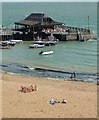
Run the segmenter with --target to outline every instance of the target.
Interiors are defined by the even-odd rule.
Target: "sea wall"
[[[91,31],[90,33],[81,31],[82,32],[78,33],[74,32],[67,35],[66,36],[66,41],[73,40],[81,40],[79,41],[83,40],[96,39],[96,37]]]
[[[43,31],[43,36],[42,34],[43,37],[47,35],[47,36],[52,34],[58,39],[60,40],[58,41],[71,41],[74,40],[72,41],[76,40],[80,40],[83,41],[81,40],[85,41],[83,40],[96,39],[97,38],[95,34],[94,34],[92,30],[88,29],[78,28],[70,27],[66,27],[65,25],[65,28],[50,29],[44,30]]]
[[[95,39],[97,38],[95,34],[93,33],[94,32],[88,29],[75,29],[69,28],[68,31],[66,31],[67,29],[64,31],[55,31],[45,32],[43,31],[39,32],[39,34],[38,33],[37,31],[35,35],[33,32],[22,32],[18,31],[14,32],[16,31],[13,32],[12,30],[12,33],[10,29],[10,34],[7,33],[9,32],[7,29],[4,33],[3,30],[0,34],[0,40],[4,40],[15,39],[20,39],[26,41],[30,41],[34,39],[36,36],[36,39],[38,35],[42,36],[40,37],[46,38],[50,35],[53,34],[53,36],[54,36],[60,41],[74,41],[74,40],[78,41],[76,40],[81,41],[85,41],[91,39]]]

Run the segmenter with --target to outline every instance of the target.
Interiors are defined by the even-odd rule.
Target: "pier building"
[[[64,23],[60,22],[58,22],[54,20],[50,17],[42,13],[33,13],[31,14],[23,20],[15,22],[15,27],[12,31],[12,38],[15,39],[30,40],[34,40],[38,38],[38,37],[44,39],[45,39],[49,36],[52,35],[57,39],[60,41],[78,40],[84,41],[82,40],[96,39],[96,37],[92,31],[88,29],[84,28],[73,27],[69,26],[65,26]],[[6,37],[4,36],[1,38],[5,39]]]

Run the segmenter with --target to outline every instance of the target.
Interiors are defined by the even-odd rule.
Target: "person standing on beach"
[[[76,78],[76,74],[77,73],[73,72],[70,77],[72,80],[72,78]]]
[[[77,73],[73,72],[73,78],[76,78],[76,74]]]
[[[73,78],[73,74],[71,74],[70,78],[72,79]]]

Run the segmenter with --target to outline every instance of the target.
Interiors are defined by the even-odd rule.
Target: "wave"
[[[90,39],[86,42],[96,42],[97,40],[98,39],[94,40],[96,39]]]
[[[62,71],[53,69],[49,69],[41,68],[35,68],[36,71],[44,71],[55,72],[62,73],[71,74],[71,72]]]
[[[56,69],[41,68],[37,67],[33,68],[35,67],[26,66],[24,65],[14,64],[4,64],[0,65],[1,67],[2,65],[2,71],[13,73],[28,75],[35,77],[42,77],[54,79],[61,80],[72,80],[70,79],[70,77],[73,72],[74,71],[64,71]],[[97,74],[95,73],[87,73],[77,72],[75,71],[77,77],[75,79],[71,79],[75,81],[93,82],[96,82],[97,80]]]
[[[86,56],[84,55],[89,56],[97,56],[97,52],[90,53],[92,52],[88,53],[87,52],[85,53],[78,52],[77,54],[83,55]]]

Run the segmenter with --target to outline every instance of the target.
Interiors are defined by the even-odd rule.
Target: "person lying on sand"
[[[34,85],[34,91],[37,91],[38,90],[36,85]]]
[[[48,103],[53,105],[57,103],[60,103],[60,101],[58,101],[55,99],[51,99]]]
[[[68,102],[64,99],[63,98],[62,103],[66,104]]]
[[[35,85],[36,86],[31,85],[30,87],[25,87],[21,86],[21,91],[20,89],[21,92],[28,93],[33,91],[37,91],[37,86]]]
[[[54,104],[58,102],[54,99],[52,99],[49,101],[49,104],[55,105]]]
[[[48,103],[53,105],[57,103],[60,103],[60,101],[58,101],[55,99],[51,99]],[[64,98],[62,101],[63,104],[66,104],[67,102]]]

